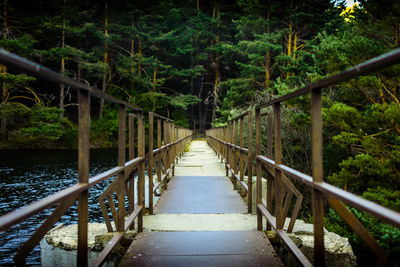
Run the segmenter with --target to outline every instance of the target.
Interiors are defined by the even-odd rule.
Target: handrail
[[[174,176],[175,168],[175,162],[181,155],[184,151],[184,148],[191,139],[192,131],[182,127],[175,126],[173,120],[167,118],[153,112],[149,112],[149,151],[148,156],[149,162],[147,167],[149,180],[148,194],[149,198],[149,214],[153,214],[154,202],[153,196],[158,195],[156,191],[162,183],[165,189],[167,189],[167,184],[169,175]],[[153,176],[154,171],[157,177],[157,182],[156,186],[154,185]],[[154,149],[154,133],[157,132],[156,143],[156,148]],[[154,128],[154,119],[156,119],[157,125],[157,131]]]
[[[21,246],[14,258],[16,265],[26,265],[26,256],[78,198],[78,235],[77,266],[88,266],[88,189],[112,177],[117,176],[99,199],[108,231],[113,232],[113,238],[107,244],[94,262],[93,266],[101,265],[119,242],[125,231],[131,228],[136,218],[138,222],[138,231],[143,231],[143,217],[144,213],[146,156],[145,149],[145,123],[143,111],[136,106],[49,69],[41,65],[0,49],[0,63],[22,70],[35,76],[72,87],[78,91],[79,113],[78,118],[79,128],[78,151],[78,180],[77,184],[0,217],[0,231],[4,231],[11,227],[44,210],[57,205],[53,212],[29,239],[26,243]],[[119,112],[118,141],[118,166],[110,169],[89,179],[89,162],[90,104],[91,95],[118,105]],[[165,139],[165,146],[157,148],[168,155],[168,161],[174,166],[173,162],[182,154],[182,146],[191,140],[192,131],[180,127],[176,129],[176,138],[172,132],[174,128],[173,120],[159,115],[155,115],[169,125],[169,130],[165,128],[166,135],[171,134],[171,139]],[[126,133],[126,108],[137,112],[129,115],[129,161],[125,161]],[[116,231],[112,228],[106,204],[106,198],[113,215]],[[135,204],[133,187],[136,179],[138,183],[137,202]],[[109,194],[117,193],[118,201],[118,207],[115,206]],[[129,204],[128,218],[126,219],[125,195],[127,196]],[[135,147],[137,147],[137,155],[135,158]],[[153,149],[151,149],[149,154],[153,155]],[[153,192],[149,196],[152,200]],[[148,113],[151,117],[154,113]],[[137,121],[137,132],[135,129]],[[149,164],[153,164],[152,159]]]
[[[224,127],[215,128],[207,131],[207,141],[221,159],[221,163],[225,159],[226,177],[230,174],[234,184],[234,189],[238,189],[238,183],[243,191],[247,196],[247,203],[248,213],[252,213],[253,204],[252,201],[252,190],[254,166],[253,167],[252,138],[252,112],[250,111],[241,114],[228,122],[228,126]],[[245,134],[249,137],[246,144],[244,138]],[[247,183],[243,180],[246,173],[247,175]],[[247,129],[247,133],[245,133],[245,126]],[[216,130],[215,134],[210,132]],[[247,117],[247,122],[244,121]]]
[[[398,48],[362,63],[357,65],[337,74],[330,76],[326,78],[310,84],[304,87],[293,92],[272,100],[266,103],[256,106],[256,109],[263,108],[278,103],[289,100],[296,97],[306,94],[314,90],[325,88],[329,86],[344,82],[362,75],[393,65],[400,62],[400,48]]]
[[[256,151],[248,157],[255,158],[257,173],[257,229],[262,231],[262,217],[268,220],[267,229],[272,226],[282,240],[293,253],[303,266],[311,266],[310,262],[288,237],[287,232],[283,231],[283,225],[288,209],[288,197],[283,205],[285,190],[294,189],[287,181],[286,175],[290,176],[304,184],[310,185],[313,191],[312,198],[314,226],[314,265],[319,266],[325,266],[324,234],[323,223],[324,212],[322,203],[324,198],[346,222],[366,243],[375,255],[379,264],[384,265],[386,261],[387,255],[372,236],[361,224],[351,212],[347,210],[343,202],[368,213],[400,229],[400,213],[389,209],[331,185],[323,181],[322,162],[322,104],[321,91],[325,88],[392,65],[400,62],[400,49],[396,49],[390,52],[367,61],[342,72],[310,84],[300,89],[255,107],[255,124],[256,138],[255,143]],[[282,164],[281,125],[280,103],[311,92],[312,177]],[[229,121],[226,126],[209,129],[206,134],[210,144],[221,155],[227,155],[226,150],[242,150],[242,146],[238,147],[230,136],[232,131],[237,132],[232,126],[249,112],[248,111]],[[261,145],[264,138],[261,134],[261,118],[268,116],[267,133],[267,153],[265,157],[261,150]],[[262,199],[262,181],[264,170],[267,175],[267,200]],[[301,201],[296,201],[293,213],[298,212]],[[262,108],[273,106],[272,112],[261,112]],[[275,217],[272,216],[273,206],[273,196],[275,200]],[[228,156],[225,160],[227,165],[232,165]],[[287,196],[292,196],[287,190]]]
[[[123,105],[135,111],[141,111],[143,110],[125,101],[121,100],[102,91],[93,87],[89,86],[62,74],[54,71],[39,64],[31,61],[12,53],[0,48],[0,62],[3,64],[14,67],[38,77],[57,83],[66,85],[78,90],[82,90],[86,91],[95,97],[106,100],[113,103]]]

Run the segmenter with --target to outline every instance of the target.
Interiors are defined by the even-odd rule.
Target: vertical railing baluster
[[[157,148],[160,148],[162,144],[162,137],[161,139],[162,135],[161,122],[161,119],[159,118],[157,118]]]
[[[282,204],[283,197],[282,186],[282,181],[281,179],[282,175],[281,170],[275,169],[275,209],[276,225],[276,229],[279,230],[283,229],[284,222]],[[274,141],[275,155],[275,164],[277,165],[282,164],[282,158],[281,135],[281,113],[280,109],[282,103],[278,102],[274,104],[274,135],[275,143]]]
[[[234,155],[235,151],[232,145],[230,148],[230,168],[232,173],[234,173],[233,165],[234,163]],[[233,146],[234,142],[234,122],[232,121],[230,125],[230,142]]]
[[[248,213],[252,213],[252,203],[253,187],[253,158],[254,160],[253,146],[252,119],[252,111],[248,111],[248,116],[247,114],[248,120],[248,145],[247,143],[248,151],[248,190],[247,194],[248,200]],[[242,122],[244,122],[243,119]],[[240,146],[243,147],[243,145]]]
[[[144,120],[143,113],[141,112],[139,113],[138,114],[138,141],[137,139],[138,145],[138,157],[143,157],[143,159],[140,164],[139,166],[138,179],[139,177],[138,184],[138,193],[138,205],[142,205],[142,209],[140,212],[138,216],[138,232],[142,232],[143,230],[143,217],[145,206],[145,150],[145,137]]]
[[[267,122],[267,157],[272,160],[273,154],[273,134],[274,130],[273,125],[273,114],[272,112],[268,113]],[[267,209],[270,214],[273,214],[272,210],[273,208],[272,204],[273,198],[273,180],[274,178],[272,174],[268,171],[267,172],[266,194],[267,202]],[[270,226],[267,222],[267,230],[271,230],[271,224]]]
[[[154,114],[153,112],[149,112],[149,133],[148,140],[149,144],[148,145],[149,149],[148,156],[149,154],[148,165],[148,181],[149,186],[148,190],[149,204],[149,214],[153,214],[153,148],[154,128]]]
[[[237,156],[238,154],[236,146],[238,145],[237,139],[238,135],[238,120],[234,120],[233,123],[233,146],[234,144],[233,153],[233,161],[231,167],[233,173],[232,175],[234,183],[234,189],[237,189],[237,179],[233,176],[238,173],[237,168],[237,162],[238,158]]]
[[[244,153],[241,151],[239,151],[239,167],[240,177],[240,181],[243,181],[244,177]],[[243,148],[244,148],[244,117],[241,117],[240,120],[240,128],[239,132],[240,142],[240,147]]]
[[[168,162],[169,162],[168,167],[170,170],[170,178],[172,173],[171,167],[172,163],[172,147],[170,144],[168,149],[169,153],[169,157]],[[172,139],[171,123],[172,122],[168,121],[168,138],[169,136],[168,140],[168,144],[171,143]]]
[[[157,118],[157,148],[161,148],[162,144],[162,134],[161,119],[159,118]],[[157,163],[157,181],[160,182],[161,180],[161,172],[162,168],[161,165],[162,155],[162,151],[159,151],[157,155],[158,160]]]
[[[226,155],[225,167],[226,171],[226,176],[229,176],[229,171],[228,164],[230,164],[230,149],[229,145],[230,141],[230,123],[229,121],[225,129],[225,138],[224,138],[226,143],[225,147]]]
[[[169,142],[169,132],[168,121],[166,120],[164,120],[164,145],[166,146]],[[168,146],[165,150],[164,155],[164,162],[165,166],[164,166],[167,171],[169,167],[169,148]],[[168,186],[167,180],[167,177],[165,177],[165,182],[163,182],[164,188],[166,191]]]
[[[116,192],[118,200],[118,213],[117,218],[115,222],[117,232],[123,232],[124,230],[125,216],[126,212],[125,205],[125,191],[126,193],[125,184],[125,171],[121,171],[117,176],[118,182],[118,186]],[[120,104],[119,107],[118,145],[118,166],[121,167],[125,166],[126,157],[125,153],[126,149],[126,109],[125,105]]]
[[[131,160],[135,158],[135,115],[133,114],[129,114],[129,121],[128,125],[129,137],[128,136],[129,142],[129,147],[128,156],[129,160]],[[129,175],[130,185],[128,194],[130,195],[129,212],[130,213],[134,212],[135,204],[135,182],[134,175],[135,177],[135,172],[131,170],[128,171],[130,172],[126,175]],[[134,228],[134,222],[130,227],[131,230],[135,229]]]
[[[83,90],[78,90],[79,115],[79,129],[78,152],[78,181],[82,184],[87,184],[89,179],[89,163],[90,145],[89,141],[90,131],[90,92]],[[78,238],[77,261],[78,266],[88,266],[88,198],[89,192],[86,190],[79,194],[78,203]]]
[[[322,145],[323,141],[322,128],[322,106],[321,89],[312,90],[311,101],[311,110],[312,128],[311,132],[312,142],[312,174],[314,182],[323,182],[323,149]],[[323,194],[314,188],[312,191],[312,207],[313,213],[314,235],[314,266],[325,266],[324,232],[324,217],[323,198]]]
[[[256,140],[256,156],[261,154],[261,113],[260,115],[261,109],[257,108],[255,113],[255,118]],[[256,182],[256,201],[257,205],[262,204],[261,198],[262,196],[261,190],[262,180],[262,165],[260,161],[256,160],[257,179]],[[257,215],[257,229],[262,232],[262,219],[263,219],[261,211],[257,208],[256,207]]]
[[[220,156],[221,163],[223,163],[223,159],[225,158],[225,145],[224,147],[223,143],[218,142],[220,147],[221,158]],[[221,127],[217,132],[218,134],[218,138],[223,141],[224,141],[224,131],[225,127]]]
[[[176,150],[176,146],[175,144],[171,146],[172,152],[171,158],[172,170],[172,178],[175,174],[175,166]],[[171,124],[171,143],[176,141],[175,130],[175,126],[173,121]]]
[[[129,160],[131,160],[135,158],[135,115],[133,114],[129,114],[129,122],[128,126],[129,130],[129,152],[128,150],[129,156],[128,154]]]

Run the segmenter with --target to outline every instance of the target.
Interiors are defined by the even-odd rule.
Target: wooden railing
[[[161,147],[161,130],[159,125],[157,148],[153,150],[153,113],[149,114],[149,152],[147,158],[145,152],[145,120],[143,111],[135,106],[56,72],[3,50],[0,50],[0,63],[19,69],[25,72],[58,84],[63,84],[77,90],[79,106],[78,175],[77,184],[0,217],[0,231],[5,231],[14,225],[21,223],[39,212],[55,207],[53,211],[16,253],[14,259],[16,265],[26,265],[26,257],[68,209],[78,200],[78,237],[77,260],[78,266],[88,266],[88,200],[90,188],[112,177],[116,177],[100,197],[99,201],[108,231],[114,232],[113,236],[91,266],[97,266],[101,265],[119,242],[127,230],[133,227],[135,218],[138,220],[138,232],[143,231],[143,220],[145,192],[145,179],[146,161],[148,162],[149,184],[153,181],[152,177],[153,167],[156,166],[158,177],[165,181],[172,169],[173,174],[175,160],[180,154],[191,137],[192,131],[183,128],[175,127],[172,120],[158,116],[164,123],[164,143]],[[92,96],[117,104],[119,109],[118,150],[118,166],[89,179],[89,157],[90,145],[89,141],[90,129],[90,101]],[[126,163],[126,119],[127,108],[133,111],[129,116],[129,159]],[[149,192],[150,207],[151,213],[154,188],[150,185]],[[115,230],[111,225],[110,210],[115,224]],[[116,207],[113,199],[112,194],[117,196],[118,204]],[[128,212],[125,206],[125,196],[128,200]],[[137,193],[133,190],[137,179]],[[137,122],[137,134],[135,130],[136,125],[135,118]],[[135,204],[135,192],[138,196]],[[137,147],[137,155],[135,156],[135,147]]]
[[[248,145],[248,158],[256,160],[257,188],[256,193],[258,230],[263,230],[262,217],[266,218],[269,226],[273,228],[281,239],[292,252],[303,266],[312,266],[310,262],[293,242],[287,234],[294,227],[294,221],[300,207],[302,196],[286,177],[288,176],[312,188],[312,212],[314,228],[314,266],[325,266],[324,231],[324,212],[323,203],[325,199],[367,245],[376,256],[376,265],[384,265],[387,258],[387,253],[350,211],[346,208],[345,204],[352,206],[400,229],[400,214],[394,211],[379,205],[336,187],[323,181],[322,132],[322,104],[321,93],[322,89],[383,68],[400,62],[400,48],[391,52],[378,57],[351,68],[345,71],[314,83],[264,104],[255,107],[255,125],[250,127],[255,127],[255,153],[251,152],[251,141]],[[282,158],[281,106],[283,102],[308,93],[311,93],[311,103],[312,177],[283,164]],[[231,162],[236,160],[235,151],[244,151],[242,144],[237,148],[237,120],[243,116],[251,117],[252,110],[229,122],[227,126],[208,130],[206,134],[209,144],[220,154],[224,157],[227,166],[235,173],[237,162]],[[284,232],[283,227],[293,193],[297,197],[288,230]],[[267,115],[267,151],[265,156],[262,151],[262,141],[266,139],[262,134],[261,118]],[[266,200],[262,199],[262,179],[267,179],[267,195]],[[251,140],[252,131],[248,129],[248,139]],[[233,130],[234,136],[230,137]]]

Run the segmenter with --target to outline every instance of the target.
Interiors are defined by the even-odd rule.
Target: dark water
[[[61,190],[77,183],[77,151],[0,151],[0,216],[18,208]],[[8,266],[13,265],[13,256],[17,250],[33,233],[44,220],[54,210],[51,208],[32,217],[26,221],[13,227],[7,231],[0,233],[0,266]],[[92,150],[90,156],[90,176],[93,176],[117,165],[117,151],[108,149],[106,150]],[[100,207],[98,203],[98,197],[110,183],[111,179],[101,183],[90,189],[89,194],[89,222],[103,222]],[[77,222],[77,200],[61,219],[59,223],[64,223],[68,224]],[[30,265],[40,265],[40,249],[37,245],[26,261]]]

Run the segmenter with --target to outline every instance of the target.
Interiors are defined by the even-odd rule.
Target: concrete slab
[[[159,214],[155,215],[144,216],[144,223],[145,231],[240,231],[257,230],[257,218],[255,215],[245,214]]]
[[[225,166],[217,156],[211,147],[207,143],[206,141],[200,140],[193,140],[190,145],[188,152],[184,153],[183,157],[179,161],[175,168],[175,176],[225,176]]]

